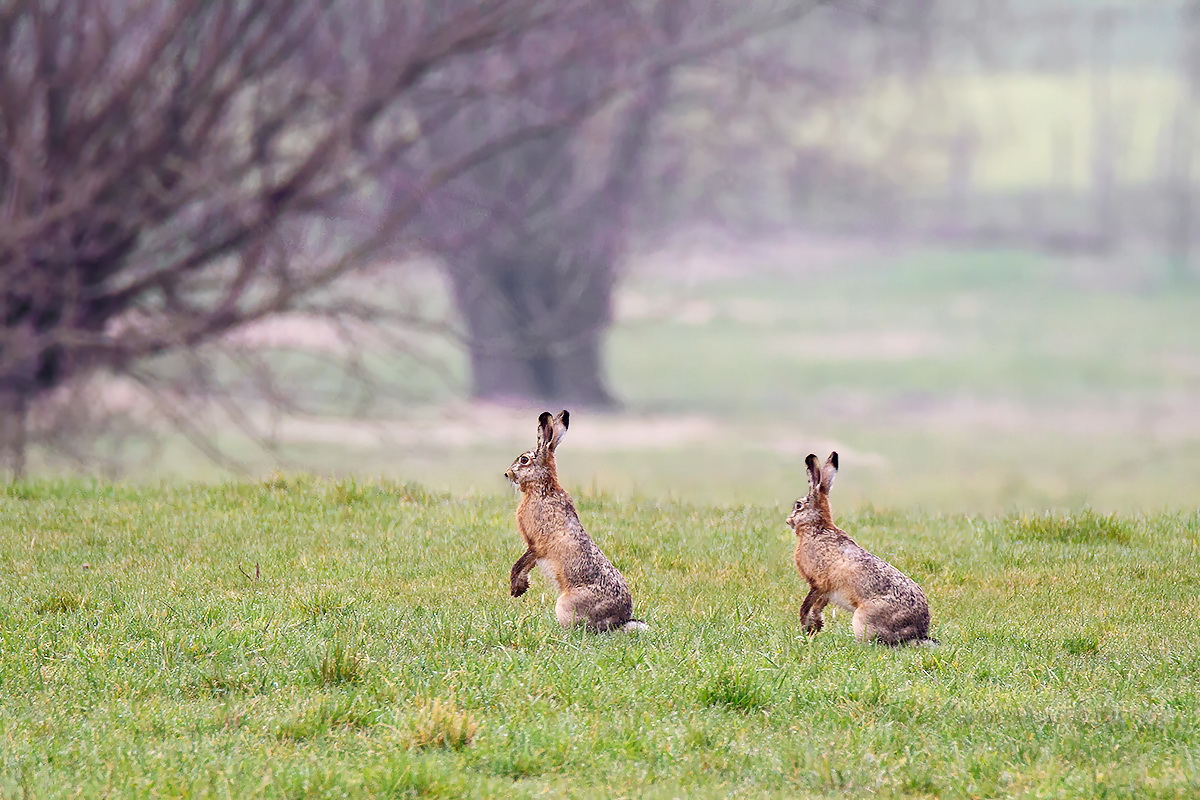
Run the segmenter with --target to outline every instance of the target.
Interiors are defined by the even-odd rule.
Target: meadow
[[[1091,511],[977,515],[859,509],[840,514],[842,526],[920,581],[931,599],[938,649],[891,649],[854,643],[846,615],[831,616],[817,638],[801,635],[796,617],[804,589],[790,562],[791,534],[781,522],[787,505],[712,505],[630,499],[576,488],[584,524],[630,580],[637,612],[652,630],[599,636],[559,629],[552,616],[553,597],[539,575],[523,599],[507,597],[508,568],[521,551],[509,496],[451,496],[400,483],[275,476],[270,480],[154,487],[41,480],[5,486],[0,501],[0,795],[4,797],[931,797],[1196,797],[1200,789],[1200,621],[1193,609],[1200,586],[1200,515],[1194,511],[1135,515]],[[847,464],[834,495],[857,479]]]
[[[507,597],[508,568],[522,551],[502,470],[532,442],[537,409],[501,409],[462,404],[463,369],[441,342],[419,343],[448,359],[436,374],[421,359],[371,354],[379,400],[365,414],[349,415],[338,372],[302,348],[282,347],[273,356],[321,413],[277,422],[288,471],[281,472],[232,432],[217,430],[218,443],[253,467],[233,477],[166,437],[162,460],[118,483],[52,476],[4,486],[0,495],[0,797],[1089,797],[1188,798],[1200,793],[1200,617],[1200,523],[1194,481],[1200,470],[1200,320],[1195,287],[1171,285],[1161,260],[1058,259],[1011,252],[835,250],[805,246],[657,256],[640,264],[621,288],[609,351],[611,376],[626,405],[620,412],[577,411],[557,460],[587,528],[628,578],[649,631],[598,636],[559,629],[541,576],[520,600]],[[841,452],[834,513],[854,537],[913,576],[929,594],[940,648],[892,650],[853,642],[847,616],[832,614],[819,637],[804,637],[796,619],[805,590],[791,563],[786,508],[804,488],[803,456]]]
[[[636,254],[618,291],[606,365],[622,409],[603,413],[577,408],[558,462],[586,527],[627,577],[648,631],[597,636],[559,628],[541,575],[522,599],[508,597],[508,569],[522,551],[502,470],[532,442],[538,408],[502,409],[463,403],[468,381],[461,349],[443,339],[405,330],[397,348],[362,354],[371,387],[365,400],[312,335],[260,348],[307,412],[283,415],[265,405],[245,364],[217,360],[212,373],[244,417],[271,431],[278,449],[265,453],[225,419],[196,418],[230,462],[212,463],[174,429],[85,451],[92,471],[109,455],[117,482],[66,475],[62,462],[34,453],[34,480],[0,486],[0,798],[687,797],[1191,798],[1200,796],[1200,529],[1196,487],[1200,461],[1200,288],[1175,282],[1165,258],[1149,253],[1067,257],[799,238],[782,242],[709,242]],[[969,119],[983,132],[975,188],[1003,197],[1052,188],[1083,194],[1092,181],[1092,77],[1026,72],[1000,79],[957,74],[929,83],[917,107],[885,85],[843,121],[902,118],[924,135],[954,134]],[[805,637],[796,618],[805,589],[792,564],[786,508],[805,487],[804,454],[841,452],[834,515],[859,542],[917,579],[930,598],[938,649],[890,649],[853,642],[848,616],[829,610],[824,633]],[[1161,134],[1184,88],[1165,71],[1118,70],[1110,88],[1125,123],[1113,174],[1135,185],[1161,179]],[[435,277],[417,270],[372,287],[449,319],[448,295]],[[941,150],[918,154],[897,179],[921,189],[946,179]],[[124,409],[132,429],[161,421],[136,402]],[[833,127],[845,147],[879,155],[846,131],[855,125]],[[146,368],[169,376],[180,370],[173,355]]]
[[[1200,463],[1200,289],[1170,284],[1165,259],[1131,254],[1108,259],[1054,257],[1009,251],[861,247],[800,241],[778,245],[717,247],[658,252],[639,258],[619,291],[608,349],[608,377],[625,406],[615,413],[573,408],[573,427],[562,452],[570,481],[624,498],[684,501],[701,505],[786,503],[805,488],[803,456],[837,449],[854,478],[839,487],[842,506],[991,514],[1083,508],[1128,513],[1194,508]],[[466,382],[461,354],[436,340],[411,337],[411,350],[374,353],[369,361],[375,386],[365,410],[352,411],[344,378],[325,356],[281,347],[276,356],[291,392],[315,411],[263,424],[280,438],[277,453],[260,452],[231,427],[212,422],[216,442],[245,465],[244,475],[257,478],[284,471],[400,480],[458,496],[506,491],[501,473],[515,455],[531,445],[539,407],[505,409],[463,403]],[[168,433],[161,457],[123,473],[134,480],[222,480],[238,476],[209,462],[185,441]],[[260,405],[251,390],[236,400],[251,416]],[[435,287],[428,290],[434,306],[443,300]]]
[[[709,797],[1188,798],[1200,795],[1200,517],[1195,486],[1200,470],[1200,290],[1173,282],[1163,258],[1128,252],[1108,259],[803,241],[717,244],[639,254],[618,293],[607,363],[620,411],[576,410],[558,464],[590,532],[629,579],[646,632],[596,636],[559,629],[541,576],[522,599],[507,597],[508,568],[522,551],[502,470],[532,442],[538,408],[506,409],[466,404],[463,355],[445,340],[406,332],[401,349],[364,354],[372,395],[363,403],[313,336],[263,349],[309,413],[278,416],[262,404],[242,366],[218,363],[216,373],[248,418],[269,422],[279,449],[266,454],[221,420],[204,420],[214,443],[244,467],[239,473],[208,461],[169,428],[146,453],[120,453],[122,482],[55,476],[58,467],[34,461],[41,478],[0,487],[0,797]],[[939,649],[890,649],[854,643],[847,616],[832,613],[819,637],[803,636],[796,617],[806,589],[793,569],[786,508],[805,487],[803,456],[841,452],[834,513],[857,540],[916,578],[930,597]],[[414,272],[411,286],[427,311],[449,307],[437,280]]]

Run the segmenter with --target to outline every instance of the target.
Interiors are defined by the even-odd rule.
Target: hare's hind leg
[[[593,594],[594,602],[590,610],[590,620],[589,627],[597,631],[604,631],[622,628],[631,621],[632,613],[632,605],[631,600],[627,595],[623,597],[598,592]],[[646,628],[645,623],[639,621],[639,625],[632,626]]]
[[[590,619],[587,612],[589,604],[588,598],[581,596],[580,591],[566,591],[559,595],[555,607],[556,618],[561,626],[570,628],[574,625],[590,624]]]
[[[852,626],[856,640],[864,642],[876,641],[880,643],[895,646],[923,638],[926,631],[918,624],[909,608],[897,604],[892,600],[877,600],[864,603],[857,608],[852,618]]]
[[[855,638],[861,642],[868,642],[877,639],[887,642],[892,638],[891,633],[890,619],[893,615],[893,610],[888,603],[877,601],[867,601],[858,606],[852,617],[852,627]]]
[[[589,588],[585,587],[562,593],[556,603],[556,616],[560,624],[566,627],[579,624],[585,625],[592,631],[601,632],[620,627],[630,620],[631,610],[629,602],[598,593]]]

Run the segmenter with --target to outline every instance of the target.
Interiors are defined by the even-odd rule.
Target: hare
[[[618,628],[645,629],[646,623],[632,618],[632,600],[626,581],[584,530],[570,496],[558,482],[554,454],[569,425],[569,412],[564,410],[556,416],[544,411],[539,418],[535,448],[520,455],[504,474],[519,489],[522,495],[516,513],[517,526],[526,544],[526,550],[512,567],[510,578],[511,596],[518,597],[529,588],[529,573],[536,563],[560,593],[555,608],[557,620],[564,628],[579,624],[597,632]]]
[[[917,583],[890,564],[865,550],[834,524],[828,495],[838,469],[838,453],[832,452],[823,466],[818,467],[818,456],[811,454],[806,458],[810,487],[807,496],[796,502],[786,521],[797,537],[794,559],[799,573],[811,585],[800,611],[804,633],[816,635],[823,627],[822,610],[830,602],[853,613],[852,628],[858,641],[877,641],[888,645],[913,644],[936,645],[937,641],[928,637],[930,614],[927,599]]]

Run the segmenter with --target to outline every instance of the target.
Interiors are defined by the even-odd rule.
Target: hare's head
[[[556,416],[552,416],[550,412],[543,412],[539,417],[536,444],[534,448],[519,455],[506,472],[505,477],[518,487],[538,483],[552,482],[557,479],[553,453],[567,431],[570,416],[568,410],[564,410]]]
[[[803,528],[832,525],[832,517],[829,500],[829,493],[838,469],[838,452],[832,452],[823,466],[819,466],[819,462],[816,454],[809,454],[806,459],[809,481],[809,490],[806,496],[796,501],[786,521],[788,525],[798,532]]]

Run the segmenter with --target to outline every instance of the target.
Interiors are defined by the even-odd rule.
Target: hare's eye
[[[521,455],[518,461],[522,465],[528,465],[530,462],[530,458],[526,455]]]
[[[798,511],[802,509],[804,504],[803,501],[796,501],[794,506],[794,510]]]

